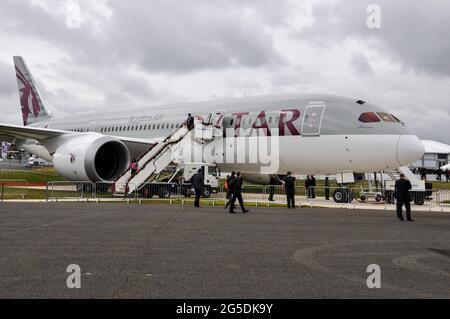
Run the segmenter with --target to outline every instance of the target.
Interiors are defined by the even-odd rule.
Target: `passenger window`
[[[369,123],[380,122],[381,121],[375,113],[371,112],[363,112],[358,119],[361,122],[365,123]]]

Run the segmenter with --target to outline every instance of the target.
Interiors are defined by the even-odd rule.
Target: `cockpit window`
[[[390,114],[397,122],[402,123],[402,121],[400,121],[397,117],[392,114]]]
[[[377,112],[378,116],[385,122],[398,122],[398,120],[390,114],[383,112]]]
[[[373,112],[363,112],[358,119],[360,122],[367,123],[379,122],[381,121],[379,117]]]

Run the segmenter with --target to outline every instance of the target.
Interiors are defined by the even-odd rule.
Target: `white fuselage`
[[[385,111],[372,104],[366,103],[361,105],[350,99],[325,95],[284,95],[171,105],[148,109],[129,110],[125,113],[97,114],[78,116],[57,120],[45,121],[33,126],[67,130],[71,134],[88,134],[93,132],[118,138],[125,137],[153,142],[164,139],[184,121],[188,112],[199,118],[205,117],[209,112],[219,111],[224,112],[223,124],[224,130],[224,138],[219,138],[214,141],[225,146],[236,143],[238,139],[247,139],[251,145],[259,139],[278,136],[279,146],[279,165],[274,173],[283,174],[290,170],[298,174],[334,174],[340,172],[370,172],[393,168],[409,164],[422,156],[423,146],[419,139],[408,130],[403,123],[383,118]],[[237,170],[250,173],[261,173],[261,161],[217,161],[218,166],[224,170]],[[44,146],[33,143],[23,143],[24,148],[40,157],[52,160],[52,154]],[[141,143],[127,143],[131,158],[139,156],[146,149]],[[361,113],[378,113],[378,118],[373,122],[361,121]],[[254,149],[247,147],[245,157],[251,156]],[[236,157],[240,151],[235,148]],[[58,143],[57,139],[51,143]]]

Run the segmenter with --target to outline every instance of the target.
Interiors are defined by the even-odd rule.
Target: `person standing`
[[[329,181],[329,177],[328,176],[326,177],[325,178],[324,184],[325,188],[325,199],[328,200],[329,200],[330,191],[329,187],[330,185]]]
[[[309,175],[307,175],[305,182],[305,186],[307,194],[307,197],[310,198],[311,198],[311,192],[310,188],[311,184],[311,180]]]
[[[234,209],[235,205],[235,200],[237,199],[239,203],[243,213],[247,213],[249,210],[244,207],[244,204],[242,196],[242,188],[243,180],[241,175],[238,171],[235,178],[231,181],[232,189],[232,196],[230,206],[230,213],[235,213]]]
[[[188,117],[186,121],[186,123],[188,130],[191,130],[194,126],[194,117],[190,114],[192,113],[188,113]]]
[[[439,168],[438,168],[436,173],[437,177],[437,180],[440,181],[442,180],[442,170]]]
[[[316,180],[314,176],[312,174],[310,178],[311,179],[310,184],[311,198],[313,198],[314,200],[315,196]]]
[[[276,177],[273,175],[270,176],[269,187],[269,196],[268,201],[274,201],[273,196],[274,198],[275,185],[278,185],[278,181]]]
[[[292,176],[290,170],[289,172],[288,170],[287,175],[284,179],[284,187],[287,199],[287,208],[295,208],[295,180],[296,180],[294,176]]]
[[[406,214],[408,221],[414,221],[411,217],[410,196],[409,192],[412,187],[410,181],[405,179],[405,177],[403,173],[400,174],[400,179],[396,181],[395,186],[395,192],[394,194],[397,201],[396,210],[398,219],[403,221],[404,219],[402,213],[402,209],[403,205],[405,206]]]
[[[202,172],[203,171],[199,169],[196,174],[193,175],[191,179],[192,187],[194,189],[195,193],[195,197],[194,206],[196,207],[200,207],[199,205],[200,197],[204,188],[204,180]]]

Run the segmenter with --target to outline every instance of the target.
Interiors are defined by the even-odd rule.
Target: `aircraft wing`
[[[0,123],[0,140],[11,142],[20,142],[29,139],[34,139],[40,141],[64,135],[75,135],[88,134],[86,133],[72,132],[63,130],[46,128],[34,127],[17,125],[3,124]],[[134,144],[147,145],[149,146],[161,140],[158,139],[143,139],[137,138],[123,137],[117,136],[116,138],[120,140],[126,144]]]

